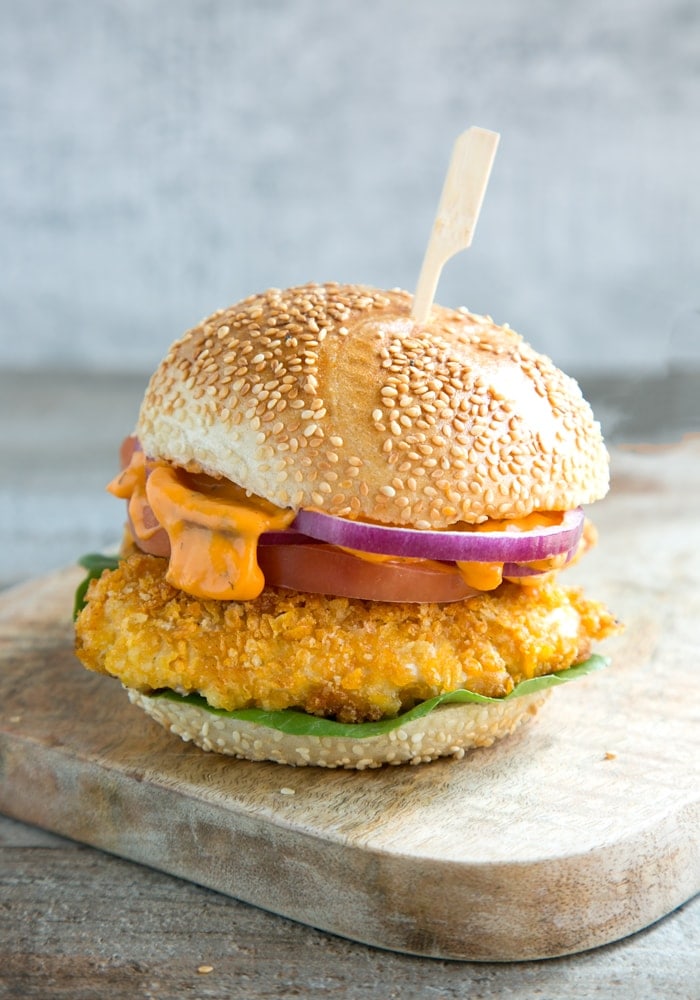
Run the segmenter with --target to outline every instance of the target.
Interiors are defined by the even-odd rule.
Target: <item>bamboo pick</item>
[[[424,323],[429,315],[442,269],[447,260],[461,250],[470,246],[488,182],[500,135],[493,131],[472,127],[463,132],[456,140],[446,175],[440,201],[424,258],[414,298],[412,317],[417,323]]]

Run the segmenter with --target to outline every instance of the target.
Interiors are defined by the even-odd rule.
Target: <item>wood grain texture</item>
[[[700,897],[649,929],[608,947],[545,962],[478,964],[425,959],[370,948],[302,926],[195,885],[0,817],[0,996],[28,1000],[89,1000],[138,997],[147,1000],[173,1000],[190,996],[205,1000],[259,1000],[334,997],[350,1000],[448,1000],[553,997],[569,1000],[610,1000],[611,995],[632,996],[639,1000],[687,1000],[696,995],[700,972],[695,930],[700,912]],[[202,963],[213,967],[210,976],[196,973]]]
[[[492,749],[471,754],[463,761],[360,773],[331,773],[228,760],[207,755],[168,736],[131,706],[115,682],[83,672],[72,655],[69,610],[76,571],[70,570],[7,592],[0,601],[2,672],[0,676],[1,811],[354,940],[417,954],[485,961],[503,961],[565,954],[600,945],[645,927],[698,891],[698,705],[688,678],[694,664],[700,605],[700,540],[695,503],[700,491],[700,443],[696,437],[680,447],[616,454],[616,480],[610,498],[595,507],[602,544],[571,575],[614,607],[627,624],[627,633],[608,648],[615,658],[610,670],[556,691],[534,725]]]

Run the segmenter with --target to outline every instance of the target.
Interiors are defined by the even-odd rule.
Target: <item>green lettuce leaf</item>
[[[117,568],[119,561],[119,557],[93,553],[80,557],[78,564],[87,570],[87,575],[76,589],[74,601],[73,618],[75,619],[86,604],[85,598],[91,580],[99,578],[105,569],[112,570]]]
[[[566,670],[526,680],[516,685],[512,691],[502,699],[488,697],[465,690],[455,690],[420,703],[410,710],[398,716],[374,722],[347,724],[311,715],[296,709],[273,711],[252,708],[229,711],[211,707],[203,697],[195,694],[184,696],[170,690],[157,691],[153,696],[190,704],[207,710],[213,714],[229,718],[249,721],[293,735],[322,737],[363,738],[384,734],[413,720],[424,717],[439,705],[470,703],[493,703],[525,695],[574,680],[607,666],[610,661],[605,657],[595,654],[585,661]]]

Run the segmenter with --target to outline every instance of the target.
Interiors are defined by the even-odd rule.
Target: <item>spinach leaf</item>
[[[229,711],[211,707],[203,697],[195,694],[181,695],[170,690],[159,691],[153,696],[170,699],[203,708],[216,715],[233,719],[245,720],[295,735],[324,737],[361,738],[384,734],[413,720],[424,717],[440,705],[468,703],[491,704],[525,695],[574,680],[607,666],[609,662],[607,658],[594,654],[589,659],[566,670],[526,680],[516,685],[512,691],[502,699],[488,697],[461,689],[449,692],[420,703],[413,708],[395,717],[372,722],[349,724],[315,716],[296,709],[274,711],[252,708]]]

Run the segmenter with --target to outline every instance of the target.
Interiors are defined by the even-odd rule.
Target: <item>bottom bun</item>
[[[422,763],[444,756],[463,757],[466,750],[477,747],[488,747],[534,716],[551,691],[547,689],[495,703],[440,706],[422,718],[412,720],[385,734],[360,738],[324,737],[289,734],[260,724],[212,713],[201,707],[161,697],[155,697],[127,688],[130,700],[172,733],[206,750],[255,761],[268,761],[297,766],[313,766],[362,770],[387,764]]]

